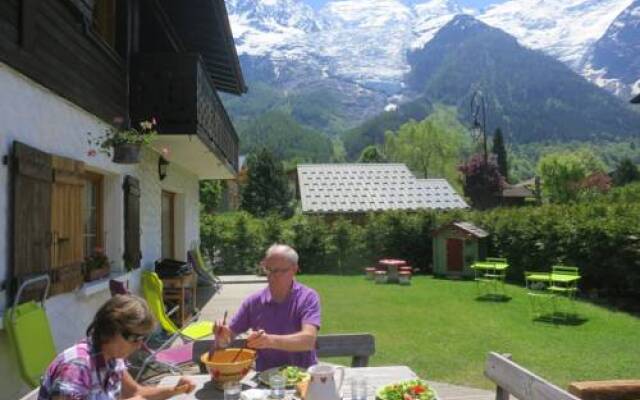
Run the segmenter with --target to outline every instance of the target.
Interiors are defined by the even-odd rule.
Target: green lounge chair
[[[56,351],[48,319],[44,307],[44,303],[47,296],[50,282],[47,274],[25,281],[20,287],[15,298],[14,306],[6,310],[4,317],[4,324],[10,344],[13,348],[17,358],[21,377],[28,385],[34,388],[40,385],[41,378],[49,364],[53,361],[56,355]],[[26,287],[40,282],[46,282],[43,296],[40,305],[32,300],[19,305],[20,298]]]
[[[219,290],[222,284],[221,280],[215,275],[213,266],[209,263],[207,263],[201,252],[198,241],[194,241],[191,246],[191,250],[187,251],[188,257],[198,276],[198,282],[204,286],[208,286],[213,287],[216,291]]]
[[[198,319],[199,313],[193,316],[185,328],[180,329],[174,323],[167,314],[163,300],[163,283],[155,272],[145,270],[142,274],[142,291],[151,311],[162,328],[171,335],[170,340],[172,340],[179,336],[184,340],[189,341],[200,339],[212,334],[213,323],[209,321],[190,322]]]

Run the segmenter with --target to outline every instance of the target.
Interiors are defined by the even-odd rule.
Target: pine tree
[[[500,128],[497,128],[494,134],[493,143],[493,147],[492,151],[497,157],[497,162],[499,171],[502,176],[508,181],[508,169],[506,148],[505,148],[503,136]]]
[[[635,181],[640,180],[640,172],[637,167],[629,158],[625,158],[619,162],[613,174],[613,181],[616,186],[623,186],[627,184]]]
[[[251,153],[247,159],[247,181],[242,190],[242,197],[241,208],[256,216],[263,217],[271,213],[275,213],[285,216],[290,214],[290,204],[291,197],[286,176],[281,162],[274,157],[265,147],[256,153]]]
[[[386,162],[386,158],[382,152],[378,148],[376,145],[368,145],[362,152],[358,160],[359,163],[382,163]]]

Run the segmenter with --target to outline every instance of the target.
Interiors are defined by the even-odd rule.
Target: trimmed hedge
[[[381,258],[402,258],[426,272],[432,261],[431,231],[442,224],[454,220],[471,221],[490,232],[488,254],[506,257],[510,263],[507,279],[516,283],[523,283],[525,270],[548,271],[551,265],[561,263],[578,266],[583,277],[580,283],[581,292],[589,296],[615,298],[626,308],[640,306],[640,183],[621,188],[587,202],[564,205],[546,205],[538,207],[500,208],[488,211],[460,211],[445,213],[412,213],[390,212],[368,215],[360,224],[341,218],[328,222],[320,217],[298,215],[285,221],[273,215],[260,220],[245,213],[222,214],[218,216],[204,215],[201,220],[201,239],[206,251],[222,261],[218,267],[221,273],[239,273],[254,272],[265,250],[272,242],[290,243],[299,252],[301,270],[306,273],[360,274],[364,268]]]

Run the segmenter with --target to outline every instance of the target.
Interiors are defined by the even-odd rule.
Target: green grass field
[[[408,365],[421,377],[425,379],[483,388],[492,388],[491,383],[483,376],[484,362],[488,351],[511,353],[514,361],[565,389],[569,382],[577,380],[640,378],[640,319],[621,312],[616,312],[581,301],[576,303],[576,311],[585,322],[578,325],[555,324],[543,322],[532,322],[529,312],[529,301],[524,288],[507,284],[507,292],[511,299],[507,302],[478,301],[475,282],[438,279],[424,276],[414,277],[411,287],[392,284],[378,285],[361,277],[327,276],[299,276],[300,281],[316,289],[320,293],[322,304],[322,333],[371,332],[376,337],[376,354],[370,359],[370,365]],[[348,364],[347,359],[338,362]]]

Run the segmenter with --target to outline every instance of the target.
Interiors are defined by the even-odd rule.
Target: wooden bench
[[[569,386],[569,392],[579,397],[583,400],[633,400],[640,399],[640,380],[608,380],[604,381],[592,381],[572,382]]]
[[[369,357],[375,353],[375,340],[373,334],[363,333],[361,334],[336,334],[318,335],[316,345],[318,357],[339,357],[348,356],[352,357],[351,367],[365,367],[368,365]],[[201,340],[194,342],[192,360],[199,365],[199,359],[202,354],[210,349],[215,340]],[[231,347],[242,347],[245,343],[245,339],[236,339],[231,345]]]
[[[486,361],[484,375],[497,385],[496,396],[496,400],[509,400],[509,394],[521,400],[580,400],[579,398],[547,381],[524,368],[512,361],[508,355],[502,355],[492,352],[488,356]]]

